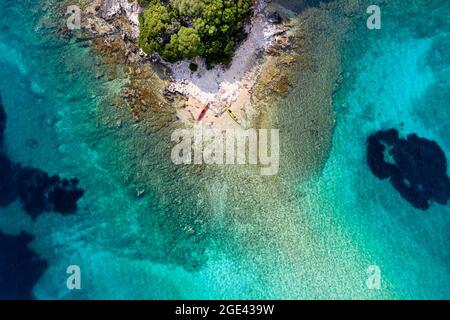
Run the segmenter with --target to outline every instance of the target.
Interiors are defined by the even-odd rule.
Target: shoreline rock
[[[232,63],[226,66],[218,65],[211,69],[206,68],[204,60],[200,58],[190,61],[183,61],[173,64],[167,63],[156,54],[149,56],[140,49],[137,43],[139,33],[138,18],[142,10],[137,1],[119,0],[95,0],[83,10],[87,12],[85,32],[78,36],[83,41],[88,37],[96,51],[110,60],[111,68],[113,63],[117,66],[123,56],[125,69],[133,70],[130,79],[137,77],[141,79],[148,71],[140,76],[141,70],[149,68],[150,73],[167,82],[160,92],[155,92],[155,97],[160,95],[164,103],[175,108],[179,119],[186,125],[192,125],[192,118],[207,101],[214,101],[211,106],[214,116],[206,117],[205,124],[217,126],[234,126],[233,121],[221,116],[227,105],[231,105],[240,118],[249,119],[249,115],[256,115],[260,98],[255,95],[254,85],[260,80],[260,73],[266,68],[269,57],[278,59],[290,50],[292,43],[291,38],[288,34],[290,27],[267,0],[256,1],[253,16],[247,26],[249,34],[236,50]],[[292,87],[287,79],[273,81],[267,84],[271,88],[270,92],[282,92],[283,97]],[[149,106],[131,106],[136,117]],[[143,101],[146,97],[127,98],[123,98],[129,101]],[[194,61],[199,67],[194,73],[189,66]],[[246,125],[251,125],[251,118]],[[108,72],[108,78],[113,77]],[[182,100],[176,97],[183,96]],[[138,90],[143,92],[148,90]]]

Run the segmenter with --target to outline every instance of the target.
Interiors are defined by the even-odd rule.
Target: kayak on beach
[[[209,108],[209,101],[204,107],[200,114],[199,115],[196,121],[199,122],[203,119],[207,112]]]
[[[237,116],[231,109],[229,106],[226,110],[227,112],[230,116],[236,123],[240,125],[241,124],[240,121]]]

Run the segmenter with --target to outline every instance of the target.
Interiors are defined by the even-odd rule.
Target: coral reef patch
[[[28,245],[32,239],[32,236],[26,233],[22,233],[17,236],[4,235],[0,230],[0,254],[2,258],[0,260],[0,300],[29,300],[34,298],[32,290],[35,284],[48,267],[47,262],[36,255],[33,251],[29,249]]]
[[[368,138],[367,163],[370,169],[375,176],[382,180],[389,179],[392,185],[401,195],[405,199],[415,208],[425,210],[430,209],[430,202],[436,202],[445,206],[450,198],[450,181],[447,175],[447,160],[444,152],[436,142],[419,137],[415,134],[409,134],[406,139],[399,138],[399,132],[394,129],[384,131],[379,131]]]
[[[3,148],[4,134],[7,119],[6,114],[0,99],[0,202],[0,206],[4,207],[10,204],[18,198],[26,212],[34,219],[41,214],[45,212],[57,212],[63,214],[69,214],[74,213],[77,209],[77,202],[83,196],[84,191],[78,187],[79,179],[65,179],[55,175],[51,176],[38,168],[24,167],[19,163],[13,163],[4,152]]]

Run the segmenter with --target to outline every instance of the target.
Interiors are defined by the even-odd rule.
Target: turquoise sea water
[[[337,122],[330,157],[320,178],[301,187],[305,193],[311,187],[320,194],[321,212],[329,216],[351,234],[351,238],[370,258],[371,263],[379,266],[386,281],[386,288],[398,298],[448,298],[450,285],[449,251],[446,245],[449,239],[449,207],[435,204],[426,212],[415,209],[396,192],[387,181],[380,181],[372,175],[366,164],[366,138],[378,130],[397,128],[403,136],[413,133],[438,142],[449,158],[450,145],[448,101],[450,97],[449,82],[449,59],[450,27],[448,18],[450,7],[448,2],[416,2],[410,5],[390,0],[383,8],[383,23],[381,31],[370,31],[360,27],[344,49],[344,79],[340,90],[335,97],[334,107],[337,112]],[[317,225],[321,227],[324,216],[317,215]]]
[[[366,164],[366,139],[377,130],[397,128],[403,136],[412,133],[436,141],[450,158],[449,108],[450,94],[450,3],[446,1],[416,1],[410,6],[401,1],[387,1],[383,7],[383,27],[378,32],[365,29],[365,21],[355,20],[355,28],[343,49],[343,82],[333,101],[337,119],[331,153],[320,175],[298,185],[298,190],[305,195],[299,204],[308,214],[310,226],[323,241],[321,251],[332,250],[335,257],[346,251],[345,244],[330,236],[336,228],[347,235],[349,247],[356,248],[367,265],[377,265],[381,271],[383,293],[378,296],[366,291],[363,268],[353,283],[341,287],[352,288],[346,292],[318,287],[287,288],[277,291],[266,286],[271,282],[259,275],[255,262],[231,258],[221,251],[221,242],[213,242],[203,253],[206,263],[194,271],[165,260],[159,227],[141,223],[142,215],[152,215],[152,207],[159,205],[150,196],[138,201],[134,193],[121,179],[120,161],[127,150],[115,147],[121,143],[97,118],[97,108],[105,98],[107,90],[112,90],[121,80],[111,83],[94,75],[95,57],[78,44],[58,39],[55,30],[44,23],[49,10],[43,1],[24,1],[0,0],[2,19],[0,23],[0,93],[8,117],[5,146],[11,160],[66,177],[78,177],[85,192],[76,214],[69,216],[47,213],[34,221],[25,214],[18,203],[0,209],[0,230],[9,236],[25,231],[35,236],[30,246],[37,255],[48,262],[48,268],[34,286],[33,293],[38,299],[77,298],[127,299],[190,298],[296,298],[332,297],[450,298],[449,206],[434,205],[427,211],[416,210],[399,195],[387,181],[380,181],[372,175]],[[73,264],[80,265],[82,272],[82,291],[69,291],[66,287],[66,267]],[[316,277],[339,280],[339,274],[323,274]]]

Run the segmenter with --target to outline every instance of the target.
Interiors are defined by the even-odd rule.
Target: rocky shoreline
[[[289,81],[285,76],[279,77],[279,71],[270,67],[272,60],[278,60],[287,67],[296,59],[289,54],[293,36],[289,33],[290,27],[287,16],[279,13],[269,1],[259,1],[255,8],[255,13],[248,27],[248,37],[237,50],[233,62],[227,66],[217,66],[212,70],[207,70],[201,58],[195,61],[200,67],[196,73],[189,72],[189,62],[185,61],[175,64],[170,64],[160,60],[156,61],[142,51],[136,43],[139,34],[138,17],[142,9],[136,0],[94,0],[82,7],[83,17],[81,32],[75,34],[77,41],[90,41],[95,52],[100,53],[108,63],[123,64],[130,80],[123,90],[122,100],[132,109],[133,117],[137,120],[148,114],[146,110],[164,106],[172,108],[171,113],[176,115],[174,119],[182,121],[186,127],[194,125],[196,116],[208,100],[218,102],[210,109],[214,111],[203,120],[209,126],[222,128],[236,125],[230,117],[221,117],[225,110],[224,106],[231,105],[235,112],[246,126],[252,126],[252,117],[257,114],[261,98],[267,99],[266,94],[258,93],[258,81],[263,81],[265,86],[271,88],[270,92],[282,96],[288,93],[290,85]],[[158,92],[149,93],[146,88],[136,89],[136,82],[145,86],[144,77],[149,77],[150,83],[155,77],[160,85]],[[72,34],[70,30],[61,30],[62,34]],[[140,96],[139,92],[145,92],[147,97]],[[154,97],[149,102],[148,94]],[[114,72],[110,77],[114,79]]]

